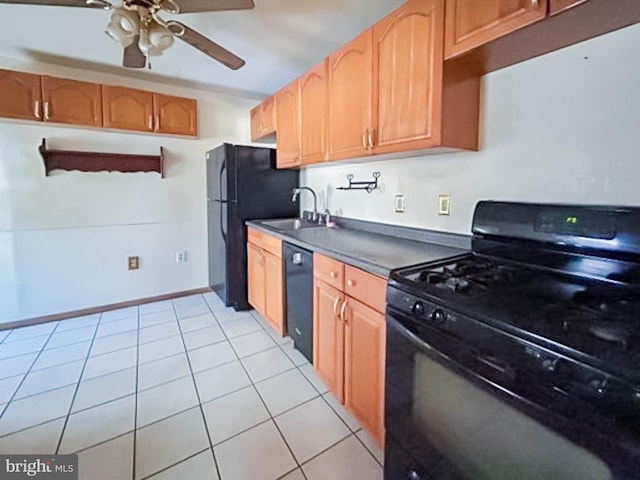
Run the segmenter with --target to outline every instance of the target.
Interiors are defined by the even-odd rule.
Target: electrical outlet
[[[139,268],[139,257],[137,256],[132,256],[128,257],[128,269],[131,270],[138,270]]]
[[[438,214],[442,216],[449,216],[451,212],[451,200],[449,195],[439,195],[438,200]]]
[[[405,211],[406,204],[405,203],[405,195],[399,194],[395,196],[395,212],[398,213],[404,213]]]
[[[176,254],[176,263],[180,264],[181,263],[186,263],[187,259],[187,252],[185,251],[177,251]]]

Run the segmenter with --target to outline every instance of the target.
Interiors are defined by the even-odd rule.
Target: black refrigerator
[[[209,264],[209,285],[217,293],[227,306],[232,306],[237,310],[249,310],[247,286],[247,231],[245,221],[250,220],[274,218],[288,218],[298,216],[298,205],[292,202],[292,190],[299,186],[299,172],[294,170],[276,170],[276,149],[224,144],[207,153],[207,201]]]

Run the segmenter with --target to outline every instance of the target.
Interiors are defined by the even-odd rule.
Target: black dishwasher
[[[286,283],[286,306],[288,334],[294,339],[295,346],[311,363],[313,358],[313,256],[312,252],[290,244],[284,243]]]

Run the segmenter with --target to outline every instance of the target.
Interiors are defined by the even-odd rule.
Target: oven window
[[[476,386],[424,354],[417,352],[414,358],[411,406],[413,427],[436,455],[431,455],[425,467],[434,479],[505,480],[538,480],[543,479],[566,480],[612,480],[612,474],[606,465],[597,457]]]

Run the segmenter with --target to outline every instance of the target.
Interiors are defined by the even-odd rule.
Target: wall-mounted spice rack
[[[369,194],[378,188],[378,180],[380,176],[380,172],[372,172],[373,180],[365,181],[353,181],[354,175],[348,173],[347,178],[349,185],[345,187],[337,187],[338,190],[366,190]]]
[[[53,170],[63,170],[70,171],[75,170],[85,172],[116,171],[125,173],[138,172],[158,172],[164,179],[164,149],[160,146],[160,155],[148,155],[126,154],[91,152],[59,150],[47,150],[46,139],[43,139],[39,151],[43,159],[46,177]]]

